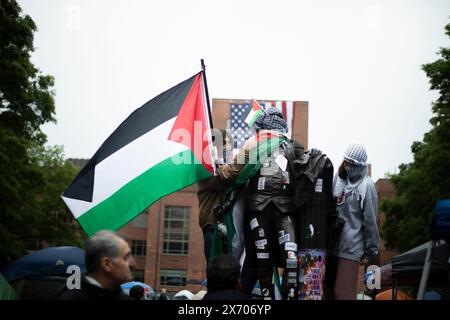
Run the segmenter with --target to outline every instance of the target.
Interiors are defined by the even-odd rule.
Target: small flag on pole
[[[248,126],[252,126],[256,120],[264,111],[261,105],[254,99],[252,99],[251,103],[251,107],[249,112],[246,116],[244,122],[248,124]]]

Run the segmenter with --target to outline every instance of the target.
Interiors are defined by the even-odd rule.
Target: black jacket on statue
[[[336,213],[336,201],[333,195],[333,166],[327,155],[321,154],[314,157],[305,152],[305,156],[295,160],[293,171],[296,177],[295,184],[295,198],[296,211],[298,214],[297,227],[299,238],[299,250],[310,249],[321,249],[326,251],[326,270],[325,277],[326,296],[328,300],[331,296],[334,285],[337,265],[333,250],[339,238],[344,222]]]
[[[276,174],[263,176],[258,174],[251,179],[248,186],[246,200],[246,205],[249,210],[254,211],[263,211],[272,201],[279,211],[283,213],[291,213],[295,210],[294,197],[294,176],[292,170],[292,163],[290,163],[288,155],[291,152],[297,156],[303,153],[303,147],[299,142],[291,140],[292,141],[283,142],[277,150],[282,155],[288,160],[288,164],[286,170],[289,176],[289,184],[283,183],[283,176],[280,169]],[[264,178],[264,186],[262,190],[259,185],[260,178]],[[274,160],[273,155],[271,156],[272,166],[278,169],[278,167]]]
[[[333,220],[330,218],[336,215],[336,208],[334,202],[332,187],[333,181],[333,165],[329,159],[324,153],[313,157],[306,153],[304,157],[294,161],[294,170],[296,177],[295,197],[294,198],[298,214],[298,226],[300,249],[326,249],[330,248],[329,223]]]

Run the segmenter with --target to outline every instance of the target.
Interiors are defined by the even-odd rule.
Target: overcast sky
[[[255,98],[272,100],[301,100],[309,102],[309,145],[325,151],[337,168],[348,143],[357,142],[366,145],[375,180],[398,170],[398,164],[413,161],[410,147],[413,141],[422,139],[424,133],[430,129],[431,105],[438,93],[429,91],[429,83],[420,65],[436,60],[438,48],[450,46],[449,39],[444,34],[444,27],[450,20],[450,0],[323,1],[275,0],[270,1],[224,0],[220,1],[208,0],[121,1],[103,0],[70,1],[52,0],[19,0],[24,12],[33,18],[40,30],[35,34],[33,61],[42,71],[55,77],[57,123],[43,126],[50,145],[63,145],[66,157],[87,158],[92,156],[102,143],[131,112],[153,97],[198,72],[201,58],[206,62],[210,98]]]

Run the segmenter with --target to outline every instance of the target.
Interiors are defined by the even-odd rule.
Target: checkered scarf
[[[288,131],[288,126],[284,119],[282,113],[278,109],[273,107],[269,107],[254,123],[254,128],[258,130],[276,130],[285,133]]]

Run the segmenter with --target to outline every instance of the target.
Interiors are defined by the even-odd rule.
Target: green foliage
[[[411,147],[413,155],[413,163],[399,165],[400,172],[390,177],[397,190],[397,197],[381,202],[381,209],[386,212],[386,219],[382,230],[382,234],[389,248],[398,250],[402,252],[429,240],[430,236],[429,229],[430,221],[436,203],[439,199],[450,198],[450,48],[441,48],[439,52],[441,58],[434,62],[422,66],[429,79],[431,89],[439,91],[439,97],[432,105],[433,116],[430,121],[432,129],[424,135],[423,142],[414,142]],[[446,34],[450,37],[450,23],[446,27]]]
[[[52,245],[67,245],[69,244],[82,246],[82,234],[77,223],[73,221],[73,217],[62,200],[61,195],[64,190],[76,176],[78,171],[71,162],[63,160],[63,148],[57,146],[45,148],[39,145],[32,149],[32,156],[31,161],[39,173],[42,178],[42,184],[34,195],[37,198],[33,208],[34,229],[32,233],[37,239],[44,239]]]
[[[76,174],[76,170],[71,163],[64,162],[62,148],[58,147],[45,148],[46,136],[40,129],[41,125],[50,121],[55,121],[54,116],[55,111],[54,94],[51,89],[55,82],[52,76],[42,74],[30,61],[30,56],[33,49],[33,34],[37,27],[29,16],[21,14],[21,9],[15,0],[0,0],[0,195],[0,269],[9,262],[27,253],[27,241],[34,239],[44,240],[53,245],[81,245],[82,234],[77,225],[72,222],[71,215],[61,200],[60,195]]]
[[[40,134],[39,126],[49,121],[54,121],[54,98],[50,88],[55,84],[52,76],[42,74],[30,61],[30,55],[33,50],[33,34],[36,29],[36,25],[28,15],[20,15],[21,9],[15,1],[3,0],[0,3],[0,111],[0,126],[9,128],[21,136],[29,138],[35,137]]]
[[[1,196],[0,203],[1,212],[0,219],[0,267],[27,253],[27,246],[30,240],[44,240],[51,245],[73,245],[82,246],[84,235],[60,197],[63,191],[79,171],[69,162],[63,160],[62,147],[44,147],[40,144],[21,141],[14,134],[6,135],[2,133],[6,130],[0,128],[0,156],[2,163],[0,167],[0,191],[5,197]]]

